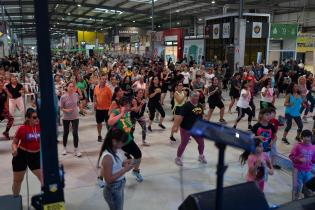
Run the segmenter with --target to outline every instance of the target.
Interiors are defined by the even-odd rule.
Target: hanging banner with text
[[[271,24],[270,37],[271,39],[275,40],[292,39],[296,39],[297,37],[298,28],[298,24],[281,24],[273,23]]]
[[[223,30],[222,37],[225,39],[229,39],[230,37],[230,26],[231,28],[230,23],[223,23]]]
[[[252,34],[252,38],[262,38],[262,22],[253,22]]]

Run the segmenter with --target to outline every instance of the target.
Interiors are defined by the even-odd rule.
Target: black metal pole
[[[244,2],[244,1],[245,0],[240,0],[239,13],[239,19],[242,19],[243,17]]]
[[[53,86],[53,79],[51,67],[51,54],[49,30],[48,7],[48,0],[34,0],[35,13],[36,31],[37,40],[38,62],[40,83],[39,81],[41,103],[40,104],[40,116],[41,138],[41,165],[43,184],[41,198],[42,209],[45,204],[50,204],[62,202],[58,204],[62,205],[64,200],[63,185],[63,179],[60,174],[57,150],[57,134],[56,121],[55,94]]]
[[[216,143],[216,146],[219,150],[218,162],[217,167],[217,181],[215,203],[215,210],[222,210],[223,198],[223,188],[224,174],[227,168],[224,163],[224,157],[226,146],[225,144],[220,143]]]

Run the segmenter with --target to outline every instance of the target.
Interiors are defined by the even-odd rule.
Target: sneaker
[[[152,130],[151,126],[148,126],[148,131],[152,132]]]
[[[77,149],[75,149],[75,156],[77,157],[81,157],[82,155],[82,153]]]
[[[307,116],[304,115],[303,117],[303,121],[304,123],[308,123]]]
[[[233,125],[233,128],[236,129],[236,125]]]
[[[179,166],[183,166],[183,162],[182,162],[181,158],[177,157],[176,159],[175,157],[175,164]]]
[[[281,166],[277,165],[273,165],[273,168],[277,170],[281,170]]]
[[[163,128],[161,129],[166,129],[166,128],[163,124],[159,124],[159,127]]]
[[[251,131],[252,129],[252,125],[248,125],[248,131]]]
[[[176,139],[172,136],[170,136],[170,140],[174,142],[176,142]]]
[[[67,151],[65,147],[62,153],[62,155],[67,155]]]
[[[132,172],[132,176],[133,174],[136,178],[137,183],[138,182],[142,182],[144,180],[141,174],[140,175],[140,170],[133,170]]]
[[[143,141],[142,145],[145,146],[150,146],[150,144],[148,142],[144,141]]]
[[[301,140],[299,136],[296,136],[295,139],[296,141],[300,142]]]
[[[98,177],[97,179],[97,183],[100,188],[104,188],[105,186],[105,182],[104,182],[102,177]]]
[[[205,155],[200,155],[198,159],[198,161],[204,164],[207,164],[207,162],[204,156]]]
[[[252,121],[258,121],[256,117],[254,117],[253,116]]]
[[[98,136],[98,142],[102,142],[102,136]]]
[[[286,138],[282,138],[282,142],[288,145],[290,145],[290,143]]]
[[[221,119],[218,121],[222,124],[227,124],[226,120],[225,119]]]
[[[7,139],[9,140],[10,139],[9,134],[8,132],[3,132],[3,136]]]
[[[82,111],[81,111],[78,113],[82,116],[85,116],[85,113]]]

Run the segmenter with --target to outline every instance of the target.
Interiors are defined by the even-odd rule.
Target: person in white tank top
[[[128,160],[122,161],[117,151],[127,142],[128,138],[127,134],[121,130],[114,127],[108,131],[100,152],[99,158],[99,162],[101,167],[101,175],[104,180],[106,184],[103,191],[104,198],[108,205],[111,210],[123,210],[124,198],[124,188],[126,180],[124,175],[134,167],[135,163]]]

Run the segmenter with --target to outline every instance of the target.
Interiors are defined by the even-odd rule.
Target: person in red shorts
[[[12,143],[12,153],[13,157],[12,161],[13,173],[13,182],[12,189],[14,197],[20,194],[21,185],[25,174],[28,167],[39,180],[41,180],[40,161],[40,131],[39,120],[37,114],[35,110],[31,108],[28,108],[25,115],[25,120],[24,124],[19,127],[16,133]]]

